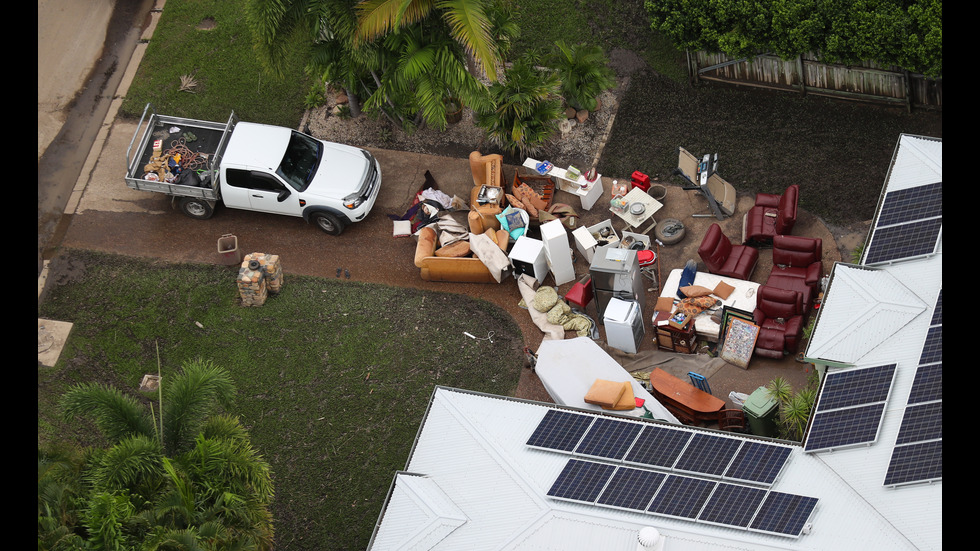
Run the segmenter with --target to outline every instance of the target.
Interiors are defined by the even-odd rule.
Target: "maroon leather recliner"
[[[765,285],[800,292],[803,302],[804,313],[809,312],[814,298],[817,294],[822,273],[822,239],[814,238],[778,235],[773,238],[773,269]]]
[[[780,359],[786,354],[795,354],[798,345],[802,335],[803,321],[803,309],[802,298],[799,292],[763,285],[758,288],[757,305],[753,315],[755,323],[760,326],[760,333],[756,344],[755,353],[765,357]]]
[[[786,188],[782,195],[760,193],[756,195],[755,205],[747,212],[743,221],[743,238],[745,243],[757,245],[770,243],[774,235],[787,235],[791,233],[796,221],[799,189],[799,185],[793,184]]]
[[[709,228],[698,249],[698,253],[710,273],[745,280],[749,279],[758,261],[759,253],[757,249],[742,245],[732,245],[729,239],[724,234],[718,224],[712,224]]]

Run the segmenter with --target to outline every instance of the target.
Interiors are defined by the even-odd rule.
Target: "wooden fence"
[[[837,98],[905,106],[910,111],[914,108],[942,109],[942,78],[934,79],[900,70],[893,67],[883,67],[869,62],[858,65],[844,65],[830,64],[819,61],[816,56],[808,54],[791,60],[784,60],[772,55],[761,55],[750,58],[733,59],[722,54],[702,52],[688,52],[689,72],[695,79],[722,82],[803,93],[832,96]]]

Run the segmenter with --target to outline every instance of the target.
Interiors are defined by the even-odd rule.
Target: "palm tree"
[[[537,68],[533,56],[524,55],[512,64],[505,74],[504,82],[493,83],[490,90],[493,107],[479,114],[477,123],[486,131],[491,142],[512,153],[531,154],[541,150],[557,128],[557,123],[563,114],[560,94],[560,80],[554,72]]]
[[[490,8],[490,0],[364,0],[358,4],[359,21],[357,37],[361,41],[370,41],[394,31],[420,23],[437,10],[449,29],[452,36],[480,66],[486,75],[492,80],[497,79],[497,65],[500,60],[500,53],[493,39],[493,33],[487,13]]]
[[[558,73],[562,81],[561,92],[568,104],[576,109],[595,110],[597,104],[596,99],[602,92],[615,86],[612,70],[607,66],[606,58],[601,47],[582,44],[568,45],[563,41],[558,41],[550,58],[550,64]]]
[[[76,458],[72,468],[43,468],[39,451],[39,541],[64,540],[63,533],[84,535],[97,548],[126,549],[138,543],[148,549],[189,548],[272,549],[273,527],[269,508],[273,493],[269,466],[251,445],[248,434],[235,417],[216,413],[220,404],[228,405],[236,390],[227,372],[208,362],[197,361],[185,365],[182,372],[163,388],[162,407],[148,411],[137,399],[105,385],[90,384],[73,387],[62,400],[67,418],[90,417],[111,444],[107,450],[96,450]],[[61,488],[81,488],[82,497],[73,501],[66,514]],[[76,473],[75,478],[62,475],[66,472]]]

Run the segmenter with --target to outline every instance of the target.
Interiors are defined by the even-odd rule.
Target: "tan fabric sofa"
[[[496,280],[481,260],[473,256],[459,257],[437,256],[437,249],[438,240],[436,232],[430,227],[424,227],[419,231],[415,259],[415,265],[420,268],[420,275],[423,280],[430,281],[488,283],[496,283]],[[484,233],[494,241],[505,252],[508,242],[508,237],[507,231],[488,229]]]

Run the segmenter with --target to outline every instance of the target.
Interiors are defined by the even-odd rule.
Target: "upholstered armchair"
[[[756,345],[755,353],[761,356],[779,359],[786,354],[794,354],[802,336],[803,320],[803,306],[801,294],[796,291],[781,289],[767,285],[759,286],[757,294],[757,305],[753,315],[755,323],[760,326],[760,333]]]
[[[799,189],[799,185],[793,184],[786,188],[782,195],[760,193],[756,195],[755,205],[746,214],[743,220],[743,243],[757,245],[770,243],[774,235],[787,235],[791,233],[796,221]]]
[[[788,290],[798,291],[801,295],[803,302],[804,312],[808,312],[817,293],[822,273],[822,240],[818,238],[813,238],[794,236],[778,235],[773,237],[773,268],[766,285]]]
[[[742,245],[733,245],[723,232],[718,224],[712,224],[709,228],[697,251],[710,273],[745,280],[750,278],[758,261],[759,253],[757,249]]]

